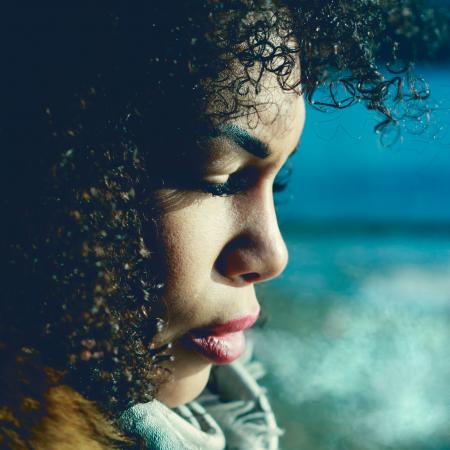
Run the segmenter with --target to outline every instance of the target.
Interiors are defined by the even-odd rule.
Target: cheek
[[[233,225],[229,199],[209,197],[181,209],[169,212],[161,216],[160,225],[160,234],[167,275],[165,282],[164,300],[169,320],[169,325],[176,334],[176,327],[184,326],[186,322],[200,321],[200,313],[209,307],[204,302],[205,295],[212,286],[212,273],[216,259],[232,233]]]

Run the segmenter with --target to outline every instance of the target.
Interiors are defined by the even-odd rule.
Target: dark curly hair
[[[424,81],[413,77],[410,62],[419,55],[441,56],[448,43],[448,14],[440,14],[420,0],[226,0],[199,0],[172,2],[154,0],[131,5],[124,2],[103,7],[93,1],[88,5],[15,7],[3,13],[1,104],[2,262],[2,295],[0,315],[0,341],[7,343],[8,351],[39,355],[43,364],[61,371],[61,376],[84,395],[111,410],[127,406],[130,402],[151,400],[165,372],[159,364],[170,357],[169,348],[155,349],[151,341],[164,322],[164,309],[158,300],[164,289],[165,256],[158,249],[158,204],[153,195],[182,163],[188,164],[200,139],[212,125],[243,116],[253,120],[262,106],[256,101],[265,74],[274,74],[281,89],[302,91],[310,104],[318,109],[343,108],[360,101],[381,116],[377,129],[382,134],[391,127],[398,129],[404,119],[417,120],[428,111],[426,100],[430,91]]]

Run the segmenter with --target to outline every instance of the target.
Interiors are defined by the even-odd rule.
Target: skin
[[[208,143],[209,155],[204,164],[204,180],[213,183],[223,183],[231,173],[240,170],[252,170],[256,180],[242,193],[225,197],[213,196],[207,193],[185,191],[178,194],[186,200],[180,208],[163,210],[160,223],[163,249],[167,259],[168,270],[164,300],[167,309],[168,326],[156,339],[158,346],[172,341],[175,361],[170,364],[172,378],[160,387],[157,398],[168,406],[173,407],[191,401],[204,389],[208,379],[212,363],[202,355],[184,346],[179,339],[191,330],[222,323],[257,312],[259,308],[254,285],[278,276],[284,269],[288,260],[288,252],[278,226],[274,205],[272,186],[276,175],[298,144],[303,129],[305,114],[303,97],[297,92],[284,92],[272,79],[264,82],[265,89],[256,97],[263,105],[269,102],[271,106],[261,108],[256,119],[255,115],[232,120],[231,124],[236,125],[264,143],[270,151],[270,155],[264,159],[248,153],[226,136],[213,137]]]

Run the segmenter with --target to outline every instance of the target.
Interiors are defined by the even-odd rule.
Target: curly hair
[[[426,82],[413,77],[410,64],[419,54],[440,55],[447,44],[449,15],[438,14],[421,0],[227,0],[188,0],[175,3],[154,1],[136,6],[61,6],[49,9],[41,5],[26,9],[16,8],[7,13],[9,25],[1,29],[14,45],[1,49],[7,65],[1,85],[3,102],[1,115],[2,171],[2,271],[4,276],[0,317],[0,340],[17,350],[38,353],[44,365],[59,370],[68,383],[91,400],[97,401],[111,411],[137,401],[151,400],[165,372],[159,363],[171,358],[169,348],[153,348],[152,339],[164,323],[164,310],[159,300],[164,288],[165,260],[158,246],[158,209],[153,193],[168,180],[180,161],[188,161],[199,139],[213,124],[244,116],[253,121],[263,106],[257,102],[266,73],[275,77],[281,89],[299,91],[316,109],[345,108],[359,101],[380,114],[379,132],[399,127],[404,119],[417,120],[428,111]]]

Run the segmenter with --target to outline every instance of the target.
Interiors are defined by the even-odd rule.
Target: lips
[[[198,352],[214,363],[219,364],[224,364],[231,363],[242,355],[245,350],[245,340],[244,331],[252,326],[257,320],[259,312],[257,314],[245,316],[225,323],[205,328],[193,330],[186,335],[186,342],[190,348]]]

